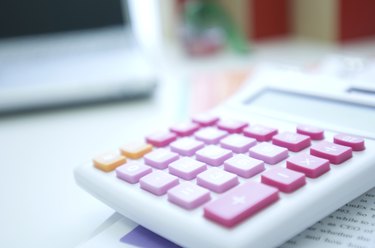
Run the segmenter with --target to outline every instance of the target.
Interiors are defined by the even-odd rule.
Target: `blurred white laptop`
[[[126,15],[128,7],[125,1],[78,0],[48,1],[4,0],[0,9],[0,114],[13,112],[78,104],[92,102],[99,102],[149,96],[152,92],[156,83],[156,75],[154,69],[138,46],[132,33],[129,19]]]

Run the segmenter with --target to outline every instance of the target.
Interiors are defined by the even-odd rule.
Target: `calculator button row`
[[[310,150],[310,154],[319,157],[329,160],[331,164],[339,164],[351,158],[352,156],[352,148],[350,147],[340,145],[326,141],[322,141],[318,143],[313,145]]]
[[[305,175],[302,173],[287,169],[288,168],[277,167],[275,167],[268,170],[261,175],[261,182],[277,188],[281,191],[287,193],[293,192],[301,187],[306,184]]]
[[[286,164],[287,168],[292,169],[292,170],[304,173],[307,177],[312,178],[316,178],[329,171],[330,169],[329,160],[321,158],[307,154],[300,154],[291,157],[287,160]]]
[[[232,227],[259,211],[273,203],[279,199],[278,193],[278,189],[262,184],[249,181],[227,192],[217,199],[205,205],[204,210],[204,217],[227,227]]]

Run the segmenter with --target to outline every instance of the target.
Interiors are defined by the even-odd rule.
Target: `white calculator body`
[[[115,170],[107,172],[97,169],[91,161],[75,170],[76,183],[120,213],[143,226],[183,247],[276,247],[331,213],[348,202],[375,186],[375,98],[372,94],[375,89],[368,85],[354,84],[323,76],[310,75],[289,71],[266,70],[257,72],[235,97],[208,113],[223,120],[223,127],[217,122],[211,127],[201,127],[188,135],[190,139],[195,139],[204,144],[190,154],[178,154],[178,158],[164,166],[152,165],[147,154],[135,160],[154,171],[145,173],[134,181],[124,181]],[[226,130],[225,124],[234,124],[224,120],[236,120],[248,126],[234,135],[244,135],[256,143],[239,152],[224,146],[223,140],[210,143],[200,136],[205,130],[214,128],[227,131],[227,136],[232,135],[230,129]],[[308,137],[309,143],[300,148],[286,145],[276,138],[282,139],[285,132],[294,134],[299,125],[318,127],[324,131],[324,138]],[[203,189],[200,201],[187,205],[175,198],[173,189],[188,182]],[[262,169],[251,174],[243,174],[229,167],[229,159],[241,154],[247,156],[254,161],[260,161],[263,165]],[[178,160],[187,157],[205,164],[205,170],[197,171],[192,177],[185,177],[172,171]],[[316,174],[298,167],[293,167],[292,161],[302,156],[312,155],[327,162],[325,169]],[[156,191],[148,188],[146,177],[157,172],[174,175],[175,179],[174,183],[161,191]],[[221,170],[232,175],[232,181],[221,188],[214,186],[205,180],[204,172]],[[275,128],[280,136],[262,140],[251,135],[251,127],[258,125]],[[333,146],[323,147],[329,153],[336,149],[345,149],[345,156],[338,160],[319,154],[322,142]],[[261,146],[271,146],[279,148],[281,156],[274,160],[259,155]],[[177,136],[172,143],[155,143],[152,153],[162,149],[176,153],[174,143],[183,138]],[[218,147],[231,155],[220,160],[210,160],[212,146]],[[287,173],[272,174],[277,168],[299,178],[289,185],[279,184],[283,176],[288,177]],[[349,143],[357,138],[364,141],[359,147]],[[335,141],[337,137],[343,139],[344,145]]]

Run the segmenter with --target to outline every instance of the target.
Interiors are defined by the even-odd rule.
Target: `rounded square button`
[[[163,195],[170,189],[179,184],[179,182],[178,178],[165,172],[156,170],[149,174],[141,178],[139,182],[140,183],[140,187],[145,190],[158,196]]]
[[[309,136],[312,140],[322,140],[324,137],[324,130],[320,128],[308,125],[304,125],[300,124],[302,125],[298,125],[296,129],[297,133]]]
[[[204,147],[204,143],[202,141],[194,140],[196,139],[185,137],[187,138],[182,138],[175,141],[170,144],[170,147],[172,151],[177,153],[183,156],[191,156],[195,154],[196,152]]]
[[[164,147],[168,145],[177,139],[177,135],[175,133],[169,132],[157,132],[146,137],[146,142],[156,147]]]
[[[322,141],[318,143],[313,145],[310,150],[310,154],[319,157],[327,159],[333,164],[339,164],[344,162],[352,157],[352,148],[336,144],[326,141]]]
[[[132,142],[122,146],[120,149],[121,153],[125,156],[132,159],[138,159],[142,157],[146,154],[152,151],[152,145],[144,143],[145,142]]]
[[[195,134],[195,138],[198,140],[202,141],[207,144],[216,144],[229,133],[225,132],[227,131],[220,130],[216,128],[210,127],[199,130]]]
[[[241,133],[243,129],[247,126],[248,126],[248,123],[242,121],[236,120],[231,120],[227,119],[229,120],[220,120],[217,124],[218,128],[222,130],[224,130],[230,133]]]
[[[334,143],[345,146],[351,147],[353,150],[354,151],[361,151],[365,149],[365,142],[363,138],[361,137],[345,134],[338,134],[334,136]]]
[[[210,192],[207,190],[201,187],[189,182],[185,182],[169,190],[167,194],[168,194],[168,200],[173,203],[186,209],[192,209],[196,208],[210,200]]]
[[[95,167],[103,171],[108,172],[112,171],[119,166],[126,163],[126,158],[122,155],[119,154],[115,152],[110,152],[103,154],[94,158],[93,161]]]
[[[287,163],[286,161],[287,167],[287,168],[292,169],[292,170],[304,173],[306,176],[312,178],[316,178],[320,176],[330,170],[329,160],[321,158],[307,154],[298,154],[298,155],[288,158]]]
[[[217,168],[212,168],[210,169],[205,171],[201,173],[197,176],[197,184],[208,189],[213,191],[217,193],[221,193],[226,191],[235,186],[239,183],[238,177],[234,174],[227,172]]]
[[[306,182],[305,175],[301,173],[295,171],[280,167],[275,167],[268,170],[261,175],[261,182],[277,188],[281,191],[287,193],[293,192],[301,187],[306,184]]]
[[[183,158],[169,164],[169,173],[170,173],[183,179],[187,180],[191,180],[195,178],[198,174],[206,170],[207,166],[203,163],[187,157],[183,157]]]
[[[255,139],[243,136],[244,135],[236,134],[232,134],[222,139],[220,142],[221,147],[231,150],[232,152],[239,153],[243,153],[248,152],[249,149],[257,143]]]
[[[196,159],[199,161],[206,163],[213,166],[218,166],[222,164],[223,164],[223,162],[231,157],[232,157],[232,152],[229,150],[213,145],[209,145],[198,151],[197,151],[196,155]]]
[[[282,132],[284,133],[276,134],[272,139],[272,143],[275,145],[281,146],[286,148],[291,151],[296,152],[300,151],[310,146],[311,142],[310,137],[308,136],[290,132]]]
[[[287,158],[288,156],[288,150],[285,148],[277,146],[267,143],[261,143],[249,149],[249,155],[254,158],[261,160],[269,164],[276,164],[281,161]]]
[[[144,160],[147,165],[150,165],[158,169],[163,169],[167,168],[170,163],[177,160],[179,158],[178,154],[177,154],[166,149],[158,149],[149,153],[144,156]]]
[[[248,137],[254,138],[258,141],[270,141],[274,135],[275,135],[279,132],[278,131],[277,129],[261,125],[254,125],[248,127],[243,130],[244,135]]]
[[[128,182],[133,184],[139,182],[140,178],[152,172],[152,169],[148,166],[143,165],[143,164],[136,161],[130,161],[130,162],[124,165],[120,166],[116,168],[116,176],[121,179]]]
[[[229,172],[233,173],[237,175],[245,178],[249,178],[265,170],[264,162],[260,160],[252,158],[246,155],[242,154],[238,154],[224,162],[224,169]]]
[[[170,130],[180,136],[187,136],[191,135],[199,129],[201,127],[197,124],[192,122],[189,122],[185,123],[180,123],[175,125],[170,128]]]

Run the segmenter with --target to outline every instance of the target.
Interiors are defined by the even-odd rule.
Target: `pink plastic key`
[[[239,183],[238,177],[235,175],[231,173],[216,168],[212,168],[210,169],[205,171],[201,173],[197,176],[197,184],[201,186],[211,190],[217,193],[221,193],[226,191],[235,186]]]
[[[322,140],[324,137],[324,130],[320,128],[308,125],[298,125],[296,129],[297,133],[309,136],[312,140]]]
[[[254,125],[249,127],[248,127],[243,130],[244,135],[249,137],[254,138],[258,141],[268,141],[272,139],[272,137],[278,133],[278,130],[274,128],[264,126],[260,125]]]
[[[261,143],[249,149],[249,155],[254,158],[261,160],[269,164],[275,164],[287,158],[288,156],[288,149],[284,148],[267,143]]]
[[[203,129],[196,132],[195,135],[196,139],[202,141],[207,144],[216,144],[229,133],[225,132],[227,131],[220,130],[216,128],[210,127]]]
[[[259,211],[277,201],[279,198],[277,189],[269,186],[254,182],[249,181],[229,191],[216,200],[209,203],[204,207],[204,216],[207,218],[227,227],[232,227]]]
[[[307,177],[314,178],[316,178],[320,176],[330,170],[329,162],[328,160],[317,157],[307,154],[301,154],[294,156],[290,157],[287,161],[287,168],[292,169],[292,170],[304,173]]]
[[[217,124],[218,128],[222,130],[224,130],[230,133],[241,133],[243,129],[247,126],[248,126],[248,123],[242,121],[236,120],[220,120]]]
[[[249,178],[265,170],[264,162],[260,160],[252,158],[246,155],[242,154],[239,154],[225,161],[224,165],[224,169],[229,172],[231,172],[237,175],[245,178]]]
[[[121,179],[133,184],[139,182],[140,178],[152,172],[151,168],[140,163],[135,161],[131,161],[126,164],[116,168],[116,176]]]
[[[304,149],[309,146],[310,146],[311,142],[310,137],[308,136],[290,132],[284,132],[273,136],[272,141],[273,144],[284,147],[291,151],[296,152],[300,151]]]
[[[365,142],[363,138],[361,137],[345,134],[338,134],[334,136],[334,143],[345,146],[348,146],[352,148],[354,152],[355,151],[361,151],[365,149]]]
[[[162,171],[155,171],[141,178],[139,182],[142,189],[143,189],[158,196],[163,195],[170,189],[175,186],[179,184],[179,182],[178,178]]]
[[[189,182],[185,182],[169,190],[167,194],[168,194],[168,199],[169,201],[186,209],[192,209],[196,208],[201,205],[210,200],[210,192],[207,190],[201,187]]]
[[[209,126],[213,125],[220,120],[219,119],[217,116],[215,116],[208,114],[201,114],[194,116],[192,119],[192,121],[200,125],[201,126]]]
[[[171,143],[170,146],[170,147],[172,151],[184,156],[191,156],[195,154],[195,152],[204,147],[204,143],[200,141],[196,140],[192,138],[189,138],[185,137],[187,138],[182,138],[178,140]]]
[[[323,158],[327,159],[333,164],[339,164],[351,158],[352,156],[352,148],[336,144],[326,141],[322,141],[318,143],[313,145],[310,150],[310,154],[313,155]]]
[[[206,170],[207,166],[203,163],[187,157],[185,157],[169,164],[169,173],[170,173],[179,177],[186,180],[191,180],[195,178],[198,174]]]
[[[167,168],[170,163],[178,159],[179,158],[178,154],[177,154],[166,149],[157,149],[145,155],[144,158],[145,163],[154,167],[158,169],[163,169]]]
[[[230,150],[224,149],[220,147],[212,145],[210,145],[196,152],[196,159],[199,161],[206,163],[213,166],[218,166],[222,164],[223,164],[223,162],[231,157],[232,157],[232,153]]]
[[[180,123],[175,125],[170,128],[170,130],[180,136],[187,136],[191,135],[199,129],[201,127],[197,124],[192,122],[187,122],[189,123]]]
[[[275,167],[268,170],[261,175],[261,182],[277,188],[281,191],[287,193],[293,192],[301,187],[306,184],[305,174],[301,173],[285,168],[279,167]]]
[[[248,151],[250,147],[254,146],[257,143],[255,139],[246,137],[242,135],[236,134],[232,134],[222,139],[220,142],[221,147],[228,149],[236,153],[244,153]]]
[[[162,132],[158,133],[155,133],[146,137],[146,142],[156,147],[163,147],[168,145],[172,142],[176,140],[177,137],[176,134],[169,132]]]

